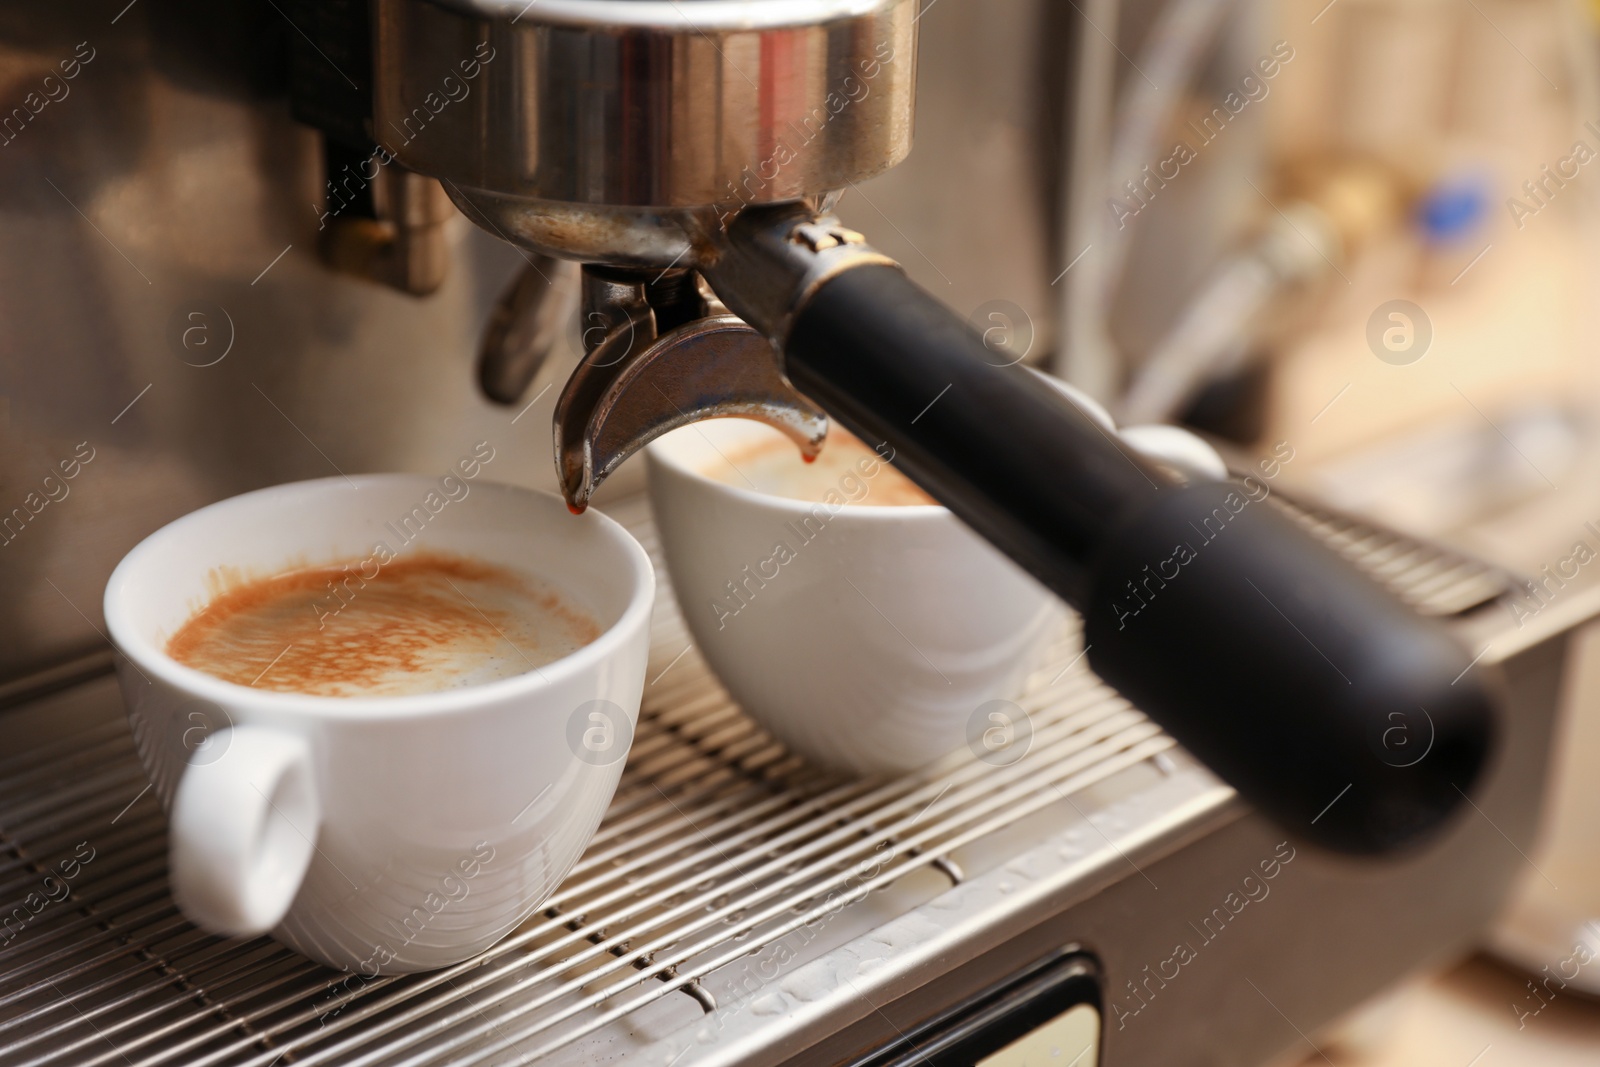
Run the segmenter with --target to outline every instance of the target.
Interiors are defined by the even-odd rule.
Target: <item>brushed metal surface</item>
[[[115,691],[100,681],[1,717],[0,800],[0,903],[20,901],[24,914],[0,925],[0,1041],[8,1063],[270,1064],[289,1051],[302,1063],[412,1062],[511,1063],[561,1052],[564,1062],[593,1062],[594,1040],[617,1041],[608,1024],[654,1010],[692,1020],[723,1000],[701,981],[784,937],[833,943],[852,930],[870,929],[887,903],[904,909],[963,876],[946,855],[1175,747],[1171,739],[1085,671],[1041,673],[1027,700],[1036,724],[1032,746],[1009,766],[988,766],[965,749],[925,769],[892,779],[845,780],[804,765],[734,707],[687,643],[680,614],[668,595],[657,600],[650,685],[626,774],[606,820],[572,875],[536,915],[495,948],[462,965],[423,975],[371,978],[323,969],[268,941],[211,937],[193,928],[179,915],[166,890],[164,816],[135,759]],[[653,546],[646,503],[636,498],[613,513]],[[92,856],[62,882],[52,873],[81,839]],[[1063,656],[1072,656],[1072,633],[1061,634]],[[32,888],[47,877],[48,906]],[[211,1008],[195,1012],[188,986]]]
[[[325,182],[316,133],[291,121],[282,83],[282,47],[297,31],[271,5],[144,0],[132,7],[104,0],[79,6],[19,5],[0,11],[0,110],[7,111],[84,41],[95,57],[0,153],[0,519],[25,509],[19,535],[0,544],[0,689],[105,649],[98,600],[114,563],[142,537],[179,515],[226,496],[292,479],[381,470],[441,471],[481,439],[497,447],[491,478],[555,489],[549,425],[556,397],[582,350],[574,322],[518,406],[501,410],[477,395],[472,363],[496,298],[527,259],[462,218],[445,226],[449,261],[441,289],[419,300],[333,272],[317,259]],[[941,0],[916,25],[935,66],[922,72],[922,142],[902,167],[846,190],[842,212],[964,314],[995,298],[1023,305],[1039,330],[1035,353],[1050,344],[1051,238],[1039,221],[1053,199],[1047,112],[1058,106],[1061,20],[1042,0]],[[634,463],[614,475],[606,491],[622,496],[642,484]],[[84,443],[96,457],[68,482],[59,470]]]
[[[377,0],[373,138],[404,165],[466,189],[557,203],[621,207],[684,208],[793,199],[832,190],[890,168],[909,151],[915,63],[915,0],[879,0],[805,5],[786,0],[616,2],[612,0],[516,5],[405,0]]]
[[[165,893],[163,818],[132,755],[114,689],[102,679],[0,716],[0,828],[0,901],[25,911],[0,930],[0,1036],[9,1063],[272,1064],[292,1053],[298,1063],[646,1063],[730,1067],[841,1062],[1062,946],[1093,952],[1107,978],[1105,1063],[1210,1067],[1259,1063],[1390,981],[1465,950],[1495,910],[1531,836],[1571,627],[1600,613],[1600,591],[1519,631],[1496,605],[1454,620],[1466,636],[1494,643],[1477,668],[1495,672],[1516,726],[1486,787],[1440,842],[1397,862],[1355,861],[1299,849],[1249,905],[1228,901],[1265,859],[1283,856],[1280,834],[1077,663],[1071,632],[1024,704],[1035,724],[1034,745],[1016,764],[986,767],[965,751],[898,780],[838,781],[804,767],[725,699],[687,643],[671,596],[659,598],[646,706],[623,785],[599,834],[548,910],[480,959],[436,974],[367,980],[322,969],[265,940],[215,939],[187,925]],[[1387,574],[1397,591],[1428,588],[1437,554],[1414,542],[1412,563]],[[650,543],[647,509],[635,499],[612,512]],[[1364,558],[1377,569],[1396,557],[1382,540]],[[1456,596],[1445,585],[1418,599],[1438,609]],[[1174,974],[1168,964],[1180,942],[1196,955]],[[95,858],[73,865],[81,843]]]
[[[1375,863],[1323,854],[1301,844],[1272,881],[1262,881],[1260,863],[1282,855],[1284,836],[1203,769],[1179,759],[1166,779],[1129,782],[1110,795],[1093,791],[1030,843],[978,877],[790,973],[785,990],[832,989],[827,996],[782,999],[782,1028],[748,1013],[650,1046],[644,1062],[677,1054],[692,1067],[802,1067],[844,1062],[909,1033],[937,1009],[971,995],[1060,949],[1078,948],[1095,956],[1105,976],[1103,1064],[1161,1064],[1176,1067],[1250,1067],[1309,1050],[1306,1037],[1373,995],[1419,970],[1444,965],[1472,951],[1515,880],[1531,870],[1526,855],[1536,830],[1556,713],[1574,631],[1552,626],[1520,643],[1505,642],[1478,665],[1496,675],[1513,728],[1487,782],[1442,839],[1401,860]],[[1462,628],[1505,635],[1505,612],[1489,607]],[[1598,595],[1572,611],[1589,619],[1600,611]]]
[[[0,679],[12,680],[103,646],[99,598],[119,557],[159,525],[214,500],[280,481],[382,470],[442,472],[481,439],[497,448],[489,478],[554,488],[548,429],[554,390],[525,411],[494,408],[477,395],[471,364],[492,301],[523,259],[458,217],[446,227],[449,264],[442,288],[420,300],[332,272],[317,257],[323,179],[317,134],[289,120],[287,102],[272,82],[273,52],[293,30],[269,8],[166,3],[134,5],[112,26],[120,4],[13,6],[0,13],[0,105],[5,113],[85,40],[91,52],[62,100],[50,103],[0,150],[0,520],[10,519],[0,544]],[[545,370],[546,381],[563,380],[576,359],[575,326]],[[60,468],[81,450],[92,457],[68,481]]]

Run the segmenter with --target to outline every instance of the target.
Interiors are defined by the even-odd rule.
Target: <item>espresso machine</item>
[[[1569,633],[1600,606],[1580,596],[1514,630],[1495,605],[1513,580],[1494,568],[1242,482],[1194,481],[1136,451],[975,331],[869,241],[866,211],[841,221],[851,197],[912,154],[921,32],[949,50],[972,19],[1039,20],[1064,56],[1088,56],[1091,30],[1019,2],[993,14],[961,0],[386,0],[211,7],[147,0],[83,12],[12,11],[0,16],[7,90],[24,103],[6,132],[11,226],[0,242],[9,326],[6,491],[24,502],[6,528],[0,852],[12,896],[48,877],[68,891],[22,913],[0,949],[0,1043],[18,1063],[628,1062],[700,1064],[1022,1063],[1032,1041],[1099,1063],[1253,1064],[1285,1051],[1389,981],[1465,948],[1494,912],[1532,834]],[[704,418],[766,421],[814,457],[834,419],[868,441],[889,443],[901,468],[1079,613],[1028,700],[1042,743],[999,770],[961,754],[895,782],[842,782],[793,759],[719,694],[669,602],[658,613],[652,683],[624,786],[586,861],[539,915],[482,959],[432,975],[374,979],[329,973],[268,943],[212,938],[183,924],[165,894],[160,812],[140,790],[93,605],[119,553],[165,519],[231,493],[295,476],[429,466],[482,438],[497,444],[491,478],[550,484],[578,511],[598,501],[650,541],[648,509],[625,486],[606,500],[599,487],[654,437]],[[1063,178],[1087,141],[1071,69],[1060,69]],[[916,247],[875,204],[879,225]]]

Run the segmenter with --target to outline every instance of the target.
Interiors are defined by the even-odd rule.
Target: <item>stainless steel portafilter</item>
[[[1345,852],[1386,852],[1438,832],[1477,780],[1494,741],[1493,702],[1464,650],[1280,514],[1258,485],[1187,481],[1140,458],[1026,368],[998,365],[977,334],[829,212],[839,192],[900,162],[911,148],[917,0],[377,0],[373,132],[381,153],[438,180],[463,212],[486,230],[546,258],[581,262],[586,354],[557,403],[554,446],[564,493],[579,510],[610,471],[657,435],[702,418],[735,415],[769,422],[812,456],[822,447],[830,414],[870,443],[887,441],[905,472],[1084,615],[1090,665],[1271,816],[1301,835]],[[485,387],[515,393],[531,374],[527,363],[488,367]],[[513,298],[537,305],[539,286]]]

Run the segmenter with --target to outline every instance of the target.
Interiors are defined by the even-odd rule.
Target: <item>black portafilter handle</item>
[[[1431,835],[1461,804],[1486,764],[1496,730],[1492,702],[1462,646],[1274,509],[1266,481],[1181,483],[1139,457],[1045,381],[986,347],[977,333],[893,265],[865,262],[830,272],[811,284],[775,336],[793,384],[868,443],[888,442],[896,466],[1084,615],[1090,666],[1267,815],[1305,839],[1342,852],[1372,854],[1396,851]]]

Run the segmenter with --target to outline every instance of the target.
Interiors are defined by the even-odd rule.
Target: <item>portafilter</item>
[[[1494,746],[1494,700],[1463,648],[1310,535],[1247,483],[1189,480],[1140,456],[1029,370],[996,357],[975,331],[829,213],[840,193],[903,160],[911,146],[916,59],[917,0],[376,0],[372,130],[402,166],[436,178],[470,220],[548,262],[581,262],[585,354],[556,405],[555,450],[562,489],[575,511],[622,461],[663,432],[713,416],[764,420],[815,457],[832,416],[869,443],[888,442],[898,467],[1082,614],[1089,665],[1256,805],[1293,832],[1339,851],[1379,854],[1413,845],[1440,829],[1475,784]]]

